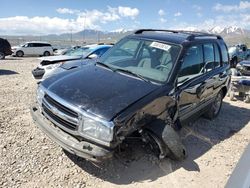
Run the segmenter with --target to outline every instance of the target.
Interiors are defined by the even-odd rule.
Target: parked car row
[[[32,42],[27,42],[18,46],[14,46],[12,47],[13,55],[18,57],[22,57],[28,55],[48,56],[53,55],[53,50],[52,45],[46,42],[38,41],[34,41]]]
[[[234,46],[229,47],[229,50],[230,64],[232,68],[235,68],[238,63],[245,60],[250,58],[250,49],[247,48],[247,45],[243,44],[239,44]]]
[[[60,63],[59,67],[64,70],[40,82],[37,89],[37,101],[31,108],[31,114],[38,127],[54,141],[67,151],[91,161],[98,162],[111,158],[122,143],[131,136],[139,138],[151,145],[155,153],[159,158],[170,157],[174,159],[181,160],[186,157],[187,151],[182,143],[177,131],[184,124],[202,115],[210,119],[215,118],[219,113],[222,105],[222,101],[228,90],[230,82],[229,57],[226,44],[220,36],[204,33],[183,31],[142,29],[122,39],[97,59],[93,60],[98,55],[92,55],[90,50],[78,60]],[[41,67],[53,66],[53,61],[43,58],[45,63],[41,63]],[[89,58],[88,63],[83,58]],[[63,59],[58,59],[57,63]]]
[[[107,51],[112,45],[100,45],[96,44],[94,45],[87,45],[83,47],[71,48],[73,49],[69,50],[63,55],[39,58],[41,61],[38,67],[32,71],[33,76],[37,79],[41,81],[53,75],[63,71],[65,69],[63,69],[59,67],[63,64],[69,63],[67,62],[72,61],[76,67],[76,62],[75,64],[73,60],[80,60],[79,63],[84,59],[94,59],[99,57]]]

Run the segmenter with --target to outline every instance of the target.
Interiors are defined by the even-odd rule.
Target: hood
[[[239,64],[242,66],[250,66],[250,61],[241,61]]]
[[[80,69],[74,69],[70,71],[66,71],[62,73],[49,78],[42,82],[41,84],[51,92],[55,94],[59,97],[68,102],[90,113],[100,117],[109,121],[113,119],[117,114],[125,109],[130,105],[147,95],[161,86],[155,85],[129,76],[108,70],[102,67],[99,67],[92,64],[85,66]]]
[[[97,61],[96,60],[88,59],[84,60],[84,59],[80,60],[76,60],[68,61],[62,64],[60,67],[66,70],[68,70],[79,67],[86,65],[90,63],[94,63],[93,64]]]
[[[15,49],[20,48],[22,46],[13,46],[10,48]]]
[[[40,60],[42,60],[41,65],[46,65],[56,63],[62,61],[66,61],[79,59],[82,57],[80,56],[70,56],[64,55],[60,55],[58,56],[50,56],[38,58]]]

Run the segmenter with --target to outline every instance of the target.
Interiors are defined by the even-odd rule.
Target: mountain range
[[[101,31],[88,29],[86,30],[75,33],[67,33],[59,35],[52,35],[44,36],[45,38],[64,39],[71,39],[71,35],[74,40],[80,40],[87,41],[93,39],[91,40],[104,41],[115,41],[126,35],[130,34],[134,31],[132,30],[118,29],[119,30],[109,31]],[[249,38],[250,40],[250,30],[234,26],[224,27],[217,26],[210,29],[205,30],[192,27],[193,28],[188,28],[188,30],[195,31],[199,31],[204,32],[221,35],[223,38],[227,39],[231,39],[238,38],[236,39],[243,38]]]
[[[88,29],[82,31],[74,33],[66,33],[58,35],[54,34],[47,35],[41,36],[11,36],[11,40],[16,43],[23,42],[29,40],[41,40],[50,41],[55,44],[73,45],[80,45],[84,43],[108,42],[115,42],[121,38],[134,32],[131,30],[119,29],[112,31],[103,31]],[[221,35],[224,39],[229,45],[241,43],[247,43],[250,47],[250,30],[234,26],[224,27],[217,26],[206,30],[204,29],[200,29],[193,27],[189,27],[185,30],[196,31],[211,33]],[[9,36],[5,38],[10,38]]]

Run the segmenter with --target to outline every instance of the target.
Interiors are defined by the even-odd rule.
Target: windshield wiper
[[[115,70],[111,67],[108,65],[104,63],[100,62],[97,61],[95,64],[96,66],[98,64],[99,65],[109,69],[114,72]]]
[[[134,76],[141,79],[142,80],[146,82],[152,83],[151,82],[151,81],[145,78],[139,74],[136,73],[126,69],[122,69],[118,68],[113,70],[116,72],[119,71],[119,72],[123,72]]]

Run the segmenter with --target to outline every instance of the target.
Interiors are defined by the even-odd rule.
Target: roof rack
[[[140,34],[146,31],[146,32],[149,31],[157,31],[164,32],[173,33],[177,33],[188,34],[187,40],[192,41],[190,40],[194,40],[197,36],[198,38],[201,37],[216,37],[217,39],[221,39],[223,38],[219,35],[212,34],[203,32],[190,31],[180,30],[171,30],[155,29],[140,29],[136,31],[135,30],[134,34]]]
[[[140,34],[146,31],[146,32],[149,31],[158,31],[165,32],[174,33],[178,33],[178,31],[176,30],[170,30],[156,29],[141,29],[137,30],[133,33],[136,34]]]

